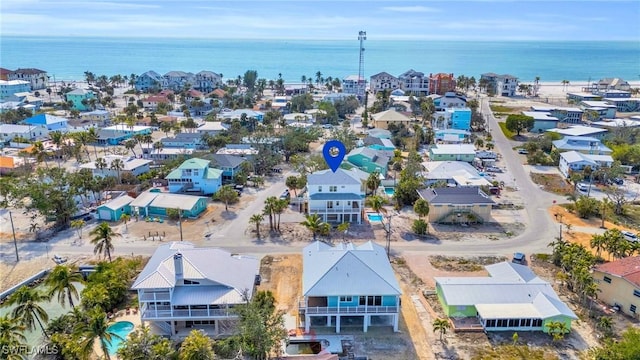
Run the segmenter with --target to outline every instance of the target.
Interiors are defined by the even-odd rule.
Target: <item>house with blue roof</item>
[[[362,181],[355,172],[342,169],[338,169],[335,173],[330,170],[323,170],[315,172],[307,176],[307,192],[305,193],[307,205],[307,214],[317,214],[321,217],[323,222],[334,223],[340,224],[344,222],[361,224],[364,206],[365,190]]]
[[[93,91],[84,89],[79,89],[79,88],[71,91],[65,94],[65,98],[67,102],[71,102],[73,104],[72,107],[80,111],[87,111],[91,109],[91,105],[89,104],[89,100],[96,99],[97,102],[97,97]]]
[[[215,193],[222,185],[222,170],[209,167],[210,160],[196,158],[192,158],[183,162],[178,168],[174,170],[165,178],[168,182],[169,191],[173,193],[200,193],[204,195],[210,195]]]
[[[551,322],[562,322],[570,330],[572,321],[578,319],[574,312],[558,297],[551,284],[541,279],[530,269],[526,266],[507,262],[484,266],[490,276],[486,277],[435,277],[436,285],[436,293],[446,315],[452,319],[465,318],[466,323],[473,318],[477,319],[477,325],[487,331],[541,331],[548,333],[550,329],[547,325]]]
[[[592,137],[580,136],[565,136],[563,139],[552,141],[553,148],[558,150],[559,152],[572,151],[576,151],[584,154],[599,155],[611,155],[612,150],[600,142],[600,140]]]
[[[400,308],[400,298],[402,293],[391,266],[385,248],[371,241],[357,246],[351,243],[341,243],[333,246],[317,241],[303,248],[302,297],[299,306],[299,318],[308,333],[312,327],[335,328],[335,333],[339,333],[345,324],[362,327],[362,331],[366,332],[370,326],[391,326],[397,333]]]
[[[151,323],[166,335],[172,337],[184,338],[194,329],[204,330],[209,336],[230,336],[237,326],[238,314],[232,309],[251,300],[255,290],[256,277],[259,273],[259,260],[254,257],[230,253],[221,249],[209,247],[198,248],[188,242],[172,242],[158,247],[134,282],[132,290],[136,290],[141,321]]]
[[[26,119],[22,122],[27,125],[42,126],[46,127],[47,131],[57,131],[66,132],[68,129],[68,119],[48,114],[40,114]]]
[[[140,126],[136,125],[131,127],[123,124],[110,126],[103,128],[98,131],[98,144],[105,145],[117,145],[128,139],[132,138],[136,135],[149,135],[153,132],[153,128],[149,126]]]

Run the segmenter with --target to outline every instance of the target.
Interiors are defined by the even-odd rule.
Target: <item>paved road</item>
[[[445,242],[433,241],[400,241],[392,243],[392,251],[396,253],[410,252],[447,254],[452,255],[494,255],[498,254],[505,255],[515,251],[521,251],[526,253],[549,252],[548,244],[558,235],[559,227],[552,219],[547,210],[555,201],[562,202],[564,198],[545,192],[532,182],[528,173],[521,163],[520,157],[512,150],[513,142],[504,136],[490,110],[486,98],[481,98],[481,112],[485,114],[492,133],[496,149],[502,154],[503,164],[515,180],[521,198],[526,207],[526,217],[525,230],[518,236],[502,240],[472,239],[461,241],[449,241]],[[248,220],[252,214],[261,213],[266,197],[279,195],[285,189],[284,180],[290,173],[284,173],[281,181],[272,184],[257,194],[255,200],[237,213],[235,218],[212,228],[208,242],[212,246],[222,247],[234,252],[258,255],[270,253],[297,253],[307,242],[302,241],[289,244],[281,244],[270,242],[262,242],[252,237],[251,233],[245,231],[248,227]],[[34,256],[59,254],[90,254],[94,248],[90,245],[75,246],[66,241],[47,244],[37,243],[22,244],[20,252],[29,252]],[[119,243],[115,250],[115,255],[124,255],[133,253],[143,255],[151,255],[157,245],[146,243],[135,242],[131,243]],[[4,256],[13,250],[11,244],[4,244],[0,249]]]

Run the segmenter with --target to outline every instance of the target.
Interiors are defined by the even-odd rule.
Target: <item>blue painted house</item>
[[[246,162],[246,158],[239,156],[235,155],[223,154],[214,154],[212,156],[215,167],[222,170],[222,177],[223,181],[231,181],[236,174],[241,171],[242,167],[242,163]]]
[[[367,332],[369,326],[392,326],[394,331],[398,331],[401,290],[388,259],[385,248],[371,241],[358,246],[349,243],[343,243],[333,246],[317,241],[303,248],[303,296],[299,305],[299,319],[304,322],[305,332],[309,332],[311,327],[330,327],[335,328],[336,333],[340,333],[342,320],[351,324],[361,325],[364,332]]]
[[[148,126],[130,126],[119,124],[121,125],[115,125],[103,128],[98,133],[98,143],[102,145],[117,145],[128,139],[132,138],[136,135],[147,135],[152,133],[152,127]]]
[[[91,106],[88,102],[92,99],[97,99],[95,94],[93,91],[82,89],[75,89],[65,94],[66,102],[73,102],[73,108],[82,111],[86,111],[91,110]]]
[[[169,191],[173,193],[180,192],[185,192],[200,193],[204,195],[214,194],[222,185],[222,170],[209,167],[210,161],[204,159],[192,158],[185,161],[176,169],[171,172],[167,177]]]
[[[127,195],[123,195],[116,198],[98,207],[97,210],[98,219],[103,220],[114,222],[120,220],[122,214],[131,214],[131,210],[130,203],[135,199]]]
[[[182,213],[182,217],[187,218],[196,218],[207,209],[207,197],[166,193],[149,191],[141,194],[129,204],[131,213],[144,217],[166,217],[168,209],[179,209]]]
[[[452,129],[463,130],[467,130],[467,131],[471,129],[471,108],[450,108],[446,110],[450,115],[451,127]]]
[[[387,168],[390,158],[381,151],[365,147],[361,147],[352,150],[346,157],[348,163],[368,173],[377,172],[386,177]]]
[[[163,88],[164,84],[164,79],[161,75],[154,71],[148,71],[136,77],[135,83],[135,87],[136,91],[145,92],[152,92],[159,91]]]
[[[28,118],[23,121],[24,124],[38,126],[42,126],[46,127],[47,131],[57,131],[66,132],[68,128],[68,121],[66,118],[55,116],[48,114],[38,114],[38,115]]]

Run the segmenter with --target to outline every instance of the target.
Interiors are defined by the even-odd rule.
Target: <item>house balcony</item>
[[[322,306],[307,306],[305,300],[300,300],[298,308],[299,308],[299,314],[302,316],[306,314],[321,315],[343,315],[374,314],[394,314],[399,312],[399,306],[370,306],[366,305],[354,306],[340,306],[336,307]]]
[[[208,318],[236,318],[237,314],[232,311],[231,308],[219,309],[196,309],[192,308],[186,309],[176,309],[169,305],[151,306],[144,304],[141,313],[142,320],[161,320],[197,318],[197,319]]]
[[[346,214],[350,213],[359,214],[362,209],[357,207],[355,208],[311,208],[309,209],[309,213],[333,213]]]

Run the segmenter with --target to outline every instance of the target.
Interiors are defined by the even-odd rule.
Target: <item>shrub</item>
[[[413,232],[419,235],[423,235],[427,233],[428,231],[428,223],[421,219],[416,219],[418,220],[414,220],[412,227]]]

